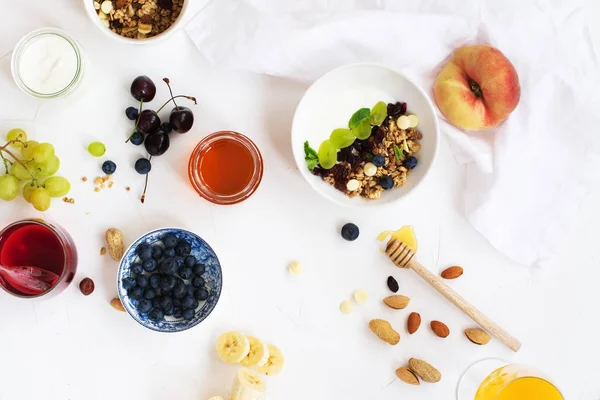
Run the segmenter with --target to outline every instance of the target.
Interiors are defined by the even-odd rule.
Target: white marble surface
[[[246,73],[214,70],[201,59],[183,32],[153,46],[133,47],[111,41],[90,23],[79,0],[33,1],[3,3],[4,28],[0,42],[0,126],[25,125],[55,143],[63,162],[61,173],[72,180],[75,206],[56,201],[48,213],[37,213],[21,200],[0,204],[0,225],[25,217],[42,217],[63,225],[74,237],[81,255],[76,283],[86,275],[96,280],[96,292],[85,299],[74,284],[59,297],[46,301],[24,301],[0,292],[0,400],[41,399],[145,399],[205,399],[217,394],[225,396],[236,369],[217,361],[213,344],[220,332],[235,328],[277,344],[285,352],[287,364],[282,375],[268,379],[269,399],[453,399],[460,375],[472,363],[490,356],[540,367],[557,382],[567,399],[600,400],[598,323],[597,310],[600,303],[597,235],[599,190],[592,187],[582,205],[576,231],[565,233],[564,247],[556,249],[556,260],[543,271],[509,263],[470,228],[456,205],[462,186],[462,168],[457,165],[444,139],[433,173],[419,192],[400,205],[364,212],[335,207],[310,190],[295,168],[289,142],[289,130],[294,109],[306,87],[300,84]],[[225,293],[213,315],[198,327],[182,334],[164,335],[145,330],[126,315],[113,311],[107,302],[115,295],[116,263],[99,255],[105,229],[114,226],[123,230],[128,243],[152,228],[177,225],[197,232],[214,247],[224,264]],[[175,91],[197,96],[200,104],[194,108],[197,122],[192,132],[173,141],[170,151],[155,162],[147,204],[141,205],[137,197],[144,183],[131,166],[142,150],[123,143],[130,125],[123,115],[124,108],[135,103],[127,94],[131,78],[144,73],[159,81],[164,75],[172,79]],[[215,207],[200,199],[186,181],[187,158],[196,142],[205,135],[219,129],[234,129],[249,135],[263,151],[266,171],[261,187],[250,200],[232,207]],[[85,86],[69,99],[41,103],[18,91],[10,76],[10,50],[21,36],[44,25],[66,29],[81,43],[88,58]],[[515,355],[495,341],[481,349],[469,343],[460,332],[473,324],[409,271],[397,271],[378,251],[374,238],[380,230],[413,223],[420,239],[419,259],[434,270],[453,264],[463,265],[467,273],[451,285],[523,341],[523,349]],[[444,320],[454,332],[447,340],[435,338],[426,327],[410,338],[404,328],[407,311],[391,312],[379,303],[387,291],[384,280],[392,273],[400,280],[401,292],[413,298],[409,311],[419,311],[426,322],[432,319]],[[85,147],[91,139],[100,139],[109,146],[107,155],[119,165],[114,188],[94,194],[91,183],[82,183],[79,178],[99,175],[99,162],[86,155]],[[427,359],[445,374],[439,384],[410,387],[396,380],[393,371],[412,357]],[[373,338],[366,324],[373,317],[388,318],[402,333],[402,343],[393,348]],[[350,315],[341,315],[337,306],[360,287],[371,293],[371,300]],[[361,237],[354,243],[343,242],[337,231],[348,220],[361,226]],[[305,264],[304,276],[289,276],[285,265],[296,258]],[[599,20],[600,4],[590,0],[590,19]],[[194,0],[190,13],[200,10],[203,1]],[[166,89],[159,85],[159,97],[166,97]],[[599,46],[600,30],[593,35]]]

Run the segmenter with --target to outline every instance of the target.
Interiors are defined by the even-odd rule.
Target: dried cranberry
[[[405,102],[400,103],[401,105],[401,109],[400,113],[403,114],[405,114],[407,110],[407,103]]]
[[[378,127],[374,127],[377,128],[372,134],[372,135],[374,138],[374,142],[378,144],[382,143],[382,142],[385,137],[385,132],[382,128]]]
[[[347,182],[336,181],[334,185],[335,188],[340,191],[345,193],[347,189],[346,186],[346,184]]]
[[[317,166],[314,168],[313,168],[312,172],[314,175],[323,177],[327,175],[329,171],[322,168],[323,167]]]
[[[158,4],[160,8],[171,10],[173,6],[173,0],[158,0]]]
[[[388,115],[389,116],[396,116],[400,114],[401,110],[401,105],[399,102],[394,104],[393,103],[389,103],[387,107]]]
[[[333,175],[334,179],[336,183],[341,182],[345,184],[347,179],[348,171],[344,165],[340,164],[336,164],[331,170],[331,172]]]
[[[338,152],[337,157],[337,161],[341,162],[346,161],[350,162],[347,157],[349,156],[347,155],[352,155],[352,147],[348,147],[343,149],[342,149]]]

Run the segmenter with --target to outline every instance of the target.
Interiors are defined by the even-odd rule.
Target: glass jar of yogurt
[[[32,32],[22,38],[16,46],[12,56],[11,67],[14,80],[23,91],[34,97],[45,99],[50,99],[64,96],[72,92],[80,84],[83,74],[83,67],[84,61],[81,49],[77,42],[61,30],[53,28],[43,28]]]

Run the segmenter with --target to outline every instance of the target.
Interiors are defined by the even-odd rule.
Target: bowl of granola
[[[423,181],[430,171],[437,153],[439,138],[439,127],[433,103],[423,89],[397,70],[373,63],[361,63],[348,65],[332,70],[317,80],[307,91],[297,107],[292,126],[292,142],[294,157],[301,173],[312,188],[325,197],[339,204],[351,206],[374,206],[394,202],[408,195]]]
[[[114,39],[124,42],[136,44],[144,44],[168,37],[182,22],[190,0],[83,0],[86,11],[94,24],[103,32]]]

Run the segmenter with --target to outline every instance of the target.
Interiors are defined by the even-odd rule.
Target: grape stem
[[[142,195],[140,199],[142,204],[145,202],[147,187],[148,187],[149,173],[146,174],[144,190]],[[152,156],[151,155],[148,159],[150,162],[152,158]]]
[[[26,146],[26,144],[20,140],[16,139],[10,141],[3,146],[0,146],[0,155],[4,162],[5,167],[8,174],[8,170],[7,163],[8,161],[2,153],[3,151],[7,154],[17,163],[24,167],[25,169],[31,176],[33,181],[37,181],[36,177],[33,174],[25,164],[20,160],[9,150],[6,148],[9,146],[16,143],[20,143]]]
[[[140,115],[142,111],[143,105],[143,99],[141,99],[138,111],[138,115],[134,129],[126,141],[127,144],[131,139],[133,135],[136,131],[139,124]]]

